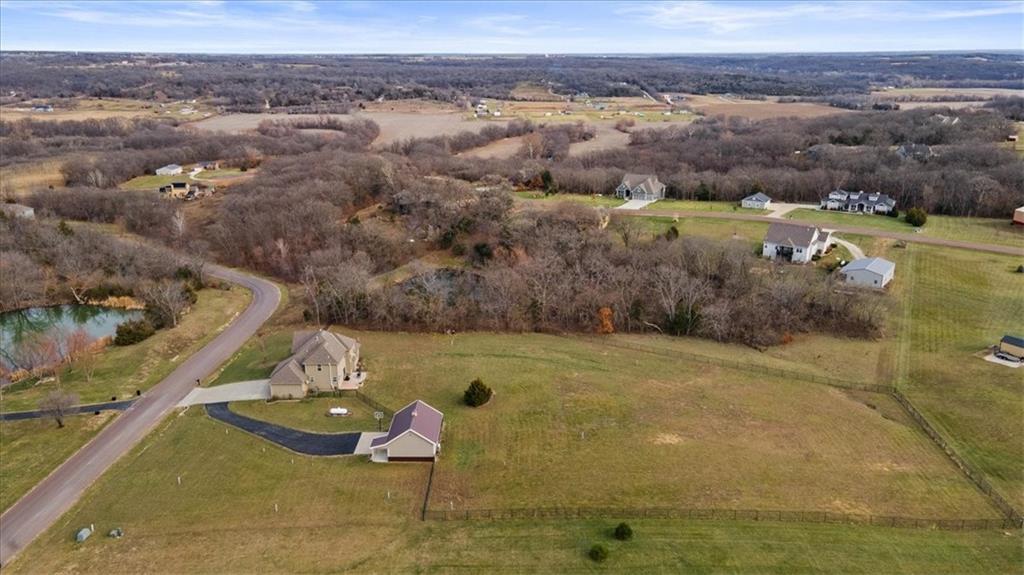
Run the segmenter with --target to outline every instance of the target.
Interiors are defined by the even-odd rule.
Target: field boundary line
[[[955,531],[973,531],[1003,529],[1018,527],[1010,518],[992,519],[937,519],[859,514],[823,511],[803,511],[697,508],[652,507],[642,508],[584,507],[538,507],[530,508],[444,510],[426,510],[423,515],[424,521],[450,521],[548,519],[674,519],[730,521],[759,521],[816,524],[842,524],[899,528],[936,529]]]
[[[432,461],[427,483],[426,490],[421,512],[421,521],[426,521],[428,512],[429,503],[436,464],[436,459]]]

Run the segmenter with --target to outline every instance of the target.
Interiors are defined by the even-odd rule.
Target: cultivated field
[[[845,113],[849,111],[825,105],[813,103],[779,103],[774,97],[763,101],[742,99],[728,95],[702,95],[686,94],[681,98],[677,98],[677,103],[688,107],[697,112],[707,116],[737,116],[755,120],[782,117],[795,117],[806,118]]]

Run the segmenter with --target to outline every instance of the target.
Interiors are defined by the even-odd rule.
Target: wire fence
[[[353,396],[375,410],[383,412],[385,417],[391,418],[394,414],[394,410],[388,407],[359,390],[340,390],[339,393],[342,396]]]
[[[1014,528],[1016,524],[1010,518],[994,519],[934,519],[842,513],[819,511],[748,510],[704,508],[668,508],[662,507],[640,508],[586,507],[540,507],[534,508],[443,510],[424,510],[423,520],[440,521],[554,519],[674,519],[732,521],[762,521],[800,523],[839,524],[962,531],[970,531]]]
[[[604,345],[617,348],[667,357],[685,359],[690,361],[745,371],[753,372],[764,375],[772,375],[784,378],[800,380],[846,389],[879,393],[891,393],[894,389],[893,385],[877,384],[871,384],[772,367],[754,363],[704,355],[675,350],[670,351],[603,341]]]
[[[893,388],[890,393],[894,399],[898,402],[917,424],[922,431],[935,443],[964,475],[981,490],[1004,515],[1013,527],[1024,527],[1024,516],[993,487],[981,472],[959,455],[946,439],[937,431],[925,417],[910,401],[905,395],[897,389]]]

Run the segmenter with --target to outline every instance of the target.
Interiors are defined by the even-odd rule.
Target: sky
[[[203,1],[0,0],[0,50],[215,53],[335,53],[350,54],[411,53],[683,53],[832,52],[993,50],[1024,50],[1024,1],[778,1],[582,2],[389,2],[282,0],[248,1],[207,0]]]

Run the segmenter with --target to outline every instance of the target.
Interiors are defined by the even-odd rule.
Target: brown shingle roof
[[[793,224],[779,223],[772,223],[767,232],[765,238],[765,242],[780,245],[795,246],[809,248],[821,232],[818,228]]]

